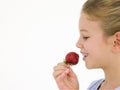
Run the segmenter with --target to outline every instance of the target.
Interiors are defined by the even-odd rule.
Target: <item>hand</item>
[[[53,75],[55,79],[58,86],[59,90],[79,90],[79,85],[78,80],[76,75],[72,70],[70,66],[71,65],[66,65],[66,64],[62,62],[63,63],[59,63],[56,67],[55,65]]]

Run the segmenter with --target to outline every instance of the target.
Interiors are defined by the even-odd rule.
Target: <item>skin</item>
[[[86,67],[90,69],[94,68],[98,68],[100,67],[104,68],[106,67],[106,63],[108,63],[108,61],[106,60],[111,59],[112,56],[110,55],[111,53],[112,42],[111,41],[111,37],[108,38],[104,36],[102,28],[100,26],[100,22],[98,21],[92,21],[88,20],[86,15],[84,14],[82,14],[79,22],[80,32],[80,37],[76,45],[79,49],[80,47],[81,53],[84,55],[82,56],[87,55],[86,59],[85,57]]]
[[[58,86],[59,90],[79,90],[79,84],[77,78],[77,77],[73,71],[72,70],[70,66],[71,65],[66,65],[65,63],[61,62],[62,63],[58,63],[58,65],[54,67],[54,71],[53,75],[55,79]]]
[[[105,74],[105,80],[102,84],[100,88],[100,90],[113,90],[117,87],[120,86],[120,77],[119,79],[120,73],[120,32],[116,32],[114,35],[110,36],[105,36],[103,30],[100,26],[101,22],[99,20],[97,21],[92,21],[87,18],[87,15],[86,15],[83,13],[82,12],[79,23],[80,33],[80,37],[77,42],[76,45],[80,50],[80,51],[83,55],[83,58],[85,62],[87,68],[90,69],[99,68],[103,69],[103,70]],[[75,74],[70,66],[65,64],[62,62],[58,64],[54,67],[54,70],[53,75],[55,79],[58,86],[59,90],[79,90],[79,85],[78,80],[76,74]]]

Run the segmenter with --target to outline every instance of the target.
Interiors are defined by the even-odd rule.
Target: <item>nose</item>
[[[81,49],[84,47],[80,39],[81,38],[79,38],[76,44],[76,48],[77,47]]]

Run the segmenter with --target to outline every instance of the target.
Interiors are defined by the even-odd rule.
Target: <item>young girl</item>
[[[83,7],[81,14],[79,23],[80,33],[80,37],[76,45],[80,50],[83,56],[83,61],[84,59],[87,68],[89,69],[100,68],[104,71],[105,77],[104,79],[100,79],[91,83],[87,90],[120,90],[120,0],[87,0]],[[53,75],[55,79],[58,86],[59,90],[79,90],[79,83],[76,75],[73,71],[70,66],[65,64],[62,62],[61,62],[54,67],[54,70]]]

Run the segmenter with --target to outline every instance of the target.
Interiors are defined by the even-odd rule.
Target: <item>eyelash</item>
[[[90,37],[88,36],[84,36],[83,39],[86,40]]]

